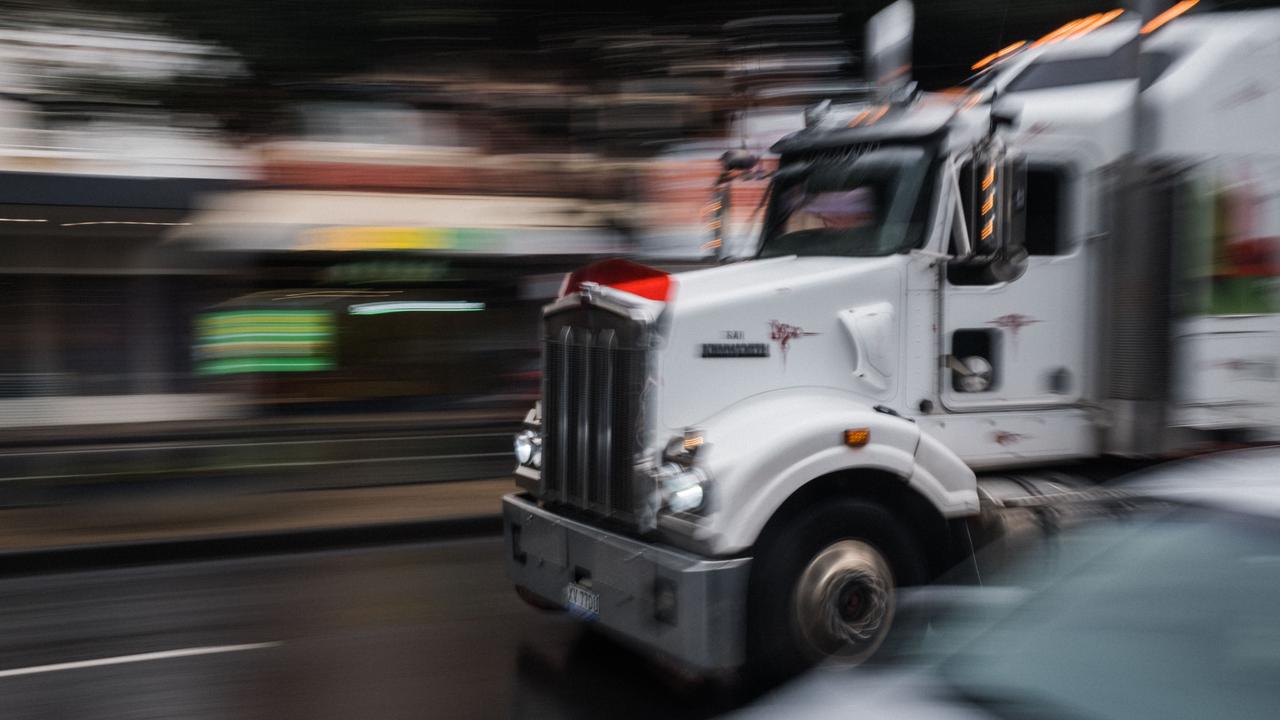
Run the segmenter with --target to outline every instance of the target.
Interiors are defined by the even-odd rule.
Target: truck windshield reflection
[[[765,258],[792,255],[827,256],[884,256],[919,246],[922,240],[928,203],[925,180],[929,177],[930,155],[923,147],[903,146],[877,149],[857,155],[818,159],[785,167],[779,173],[772,193],[773,203],[760,255]]]

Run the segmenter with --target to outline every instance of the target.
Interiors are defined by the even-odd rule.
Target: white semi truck
[[[810,112],[809,127],[779,142],[757,255],[748,260],[672,275],[624,261],[600,263],[568,276],[559,299],[544,309],[544,394],[516,442],[520,492],[504,498],[506,565],[522,596],[535,604],[568,609],[615,636],[698,671],[716,671],[751,663],[780,673],[830,655],[856,661],[874,652],[894,619],[896,587],[924,582],[972,552],[983,509],[1002,504],[997,487],[1043,488],[1047,477],[1070,477],[1074,463],[1108,457],[1160,458],[1220,442],[1274,440],[1280,420],[1280,12],[1206,13],[1172,19],[1183,3],[1163,15],[1099,14],[985,60],[982,74],[956,94],[899,94],[896,102]]]

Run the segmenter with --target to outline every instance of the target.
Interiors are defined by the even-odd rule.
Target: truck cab
[[[1270,304],[1252,316],[1238,350],[1208,349],[1213,309],[1177,305],[1174,287],[1201,271],[1172,261],[1214,240],[1201,226],[1176,227],[1178,198],[1224,156],[1216,148],[1173,145],[1155,153],[1146,129],[1172,133],[1183,125],[1175,108],[1203,89],[1205,72],[1186,58],[1228,64],[1231,53],[1196,52],[1241,34],[1263,44],[1280,32],[1276,13],[1244,13],[1180,31],[1181,43],[1146,37],[1141,21],[1111,15],[1009,56],[962,92],[816,110],[805,129],[778,142],[758,251],[747,260],[675,275],[616,259],[568,275],[559,299],[544,309],[544,388],[517,442],[519,492],[504,499],[507,570],[526,598],[594,620],[602,630],[694,669],[713,671],[748,664],[775,675],[826,657],[857,663],[874,653],[893,622],[896,587],[921,583],[973,551],[975,526],[992,499],[979,480],[1055,468],[1107,454],[1154,456],[1185,448],[1213,432],[1274,433],[1278,398],[1256,396],[1249,412],[1178,379],[1213,353],[1254,353],[1276,363],[1280,326]],[[1275,158],[1280,147],[1259,130],[1251,154]],[[1276,267],[1268,264],[1259,292],[1274,296]],[[1265,106],[1235,109],[1240,116],[1264,118]],[[1172,54],[1142,76],[1156,50]]]

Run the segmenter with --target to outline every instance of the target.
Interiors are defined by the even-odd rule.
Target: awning
[[[628,252],[622,233],[614,229],[614,222],[628,211],[625,204],[540,197],[425,195],[324,191],[258,190],[218,194],[207,198],[201,209],[188,218],[191,225],[175,229],[167,239],[199,250],[230,252],[325,251],[329,252],[402,251],[454,255],[508,256],[527,255],[610,255]]]

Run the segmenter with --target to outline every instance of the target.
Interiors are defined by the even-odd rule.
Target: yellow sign
[[[312,229],[302,232],[298,249],[306,250],[339,252],[369,250],[441,250],[457,248],[456,234],[449,230],[433,228],[398,227],[332,227]]]

